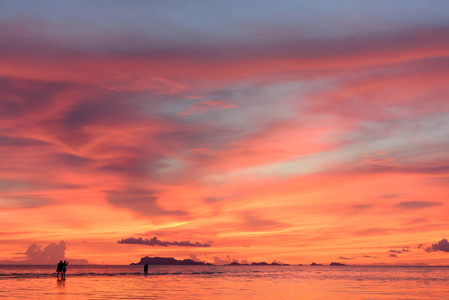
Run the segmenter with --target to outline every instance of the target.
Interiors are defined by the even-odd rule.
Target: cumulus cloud
[[[189,254],[190,259],[191,259],[196,262],[205,262],[201,260],[196,256],[197,255],[190,253],[192,254]]]
[[[213,263],[213,264],[218,265],[222,265],[234,263],[245,264],[249,264],[251,263],[247,260],[246,259],[240,260],[233,258],[230,257],[230,255],[227,255],[226,258],[221,258],[217,256],[213,257],[214,262]],[[282,262],[275,260],[272,262],[275,263],[282,264]]]
[[[218,257],[217,256],[213,257],[214,261],[214,264],[219,265],[230,264],[232,261],[230,257],[229,258],[229,254],[225,259],[222,259]]]
[[[58,244],[52,243],[43,248],[39,247],[37,244],[33,244],[27,249],[25,253],[28,261],[40,263],[52,263],[61,259],[65,259],[65,255],[66,245],[64,241],[62,241]]]
[[[272,264],[286,264],[284,262],[274,259],[272,262]]]
[[[43,247],[35,243],[29,246],[25,253],[19,253],[24,254],[26,258],[21,260],[16,260],[0,261],[1,263],[8,264],[16,263],[17,264],[39,264],[43,265],[48,264],[54,264],[62,260],[66,260],[73,264],[86,264],[89,262],[84,259],[74,259],[66,258],[65,253],[67,244],[61,240],[59,244],[51,243],[47,246]]]
[[[449,243],[447,239],[443,239],[438,242],[433,244],[425,249],[426,252],[433,252],[438,251],[449,252]]]
[[[181,242],[176,241],[172,242],[159,240],[156,236],[150,239],[143,239],[140,237],[138,238],[122,238],[121,240],[117,241],[119,244],[138,244],[154,246],[166,246],[164,247],[170,246],[191,247],[211,247],[211,245],[207,243],[200,243],[198,242],[192,243],[189,241],[179,241]]]

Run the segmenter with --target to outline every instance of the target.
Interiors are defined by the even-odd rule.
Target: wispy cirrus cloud
[[[342,256],[338,257],[338,259],[345,260],[353,260],[357,258],[353,257],[345,257]]]
[[[139,214],[146,216],[156,215],[157,216],[164,215],[185,216],[187,212],[176,210],[166,210],[161,208],[157,203],[157,198],[153,191],[136,188],[128,188],[123,190],[116,190],[106,191],[107,197],[108,202],[115,206],[129,209]]]
[[[5,211],[0,227],[26,232],[39,227],[37,235],[54,234],[62,238],[73,231],[105,241],[104,233],[114,228],[113,239],[134,234],[128,229],[163,233],[168,240],[192,239],[215,240],[213,257],[242,254],[261,255],[268,249],[282,252],[285,257],[298,258],[298,247],[310,258],[322,254],[328,259],[336,257],[331,247],[354,248],[362,240],[373,249],[391,239],[417,242],[446,228],[448,162],[449,104],[448,17],[444,10],[415,2],[406,9],[418,12],[402,19],[403,4],[359,6],[359,16],[346,15],[347,9],[333,10],[333,6],[312,6],[316,13],[312,19],[299,5],[296,10],[264,2],[257,10],[241,9],[237,11],[226,2],[196,6],[181,4],[183,13],[178,15],[170,3],[157,3],[151,9],[143,2],[124,9],[120,3],[106,7],[85,2],[68,11],[65,5],[38,3],[32,8],[17,2],[5,2],[1,9],[0,89],[2,93],[0,104],[0,210]],[[178,246],[164,240],[141,240],[156,245]],[[53,220],[38,223],[30,216]],[[69,216],[74,219],[54,228]],[[316,15],[322,16],[320,24],[316,23]],[[445,254],[437,249],[433,256]],[[10,250],[1,248],[0,256]]]
[[[221,110],[223,110],[238,107],[235,105],[224,101],[216,100],[203,100],[205,101],[198,102],[194,104],[189,108],[188,109],[178,113],[178,117],[179,116],[193,115],[202,114],[208,111]]]
[[[154,91],[158,94],[179,94],[186,88],[182,85],[171,80],[163,78],[153,77],[146,78],[144,77],[137,77],[127,74],[123,74],[121,75],[106,81],[103,85],[104,87],[113,91],[120,92],[131,92]]]
[[[395,205],[395,207],[403,209],[419,209],[432,207],[437,206],[439,206],[443,204],[442,202],[434,201],[403,201],[405,202],[401,202]]]

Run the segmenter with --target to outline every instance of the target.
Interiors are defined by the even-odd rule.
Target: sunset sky
[[[188,258],[214,263],[276,261],[293,264],[340,262],[350,264],[449,264],[449,1],[56,1],[0,1],[0,264],[23,263],[55,263],[62,257],[74,263],[128,264],[146,256]]]

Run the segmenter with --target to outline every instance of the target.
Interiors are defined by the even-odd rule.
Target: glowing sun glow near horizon
[[[286,263],[409,264],[449,265],[449,2],[445,1],[229,1],[76,1],[0,1],[0,264],[51,263],[60,257],[80,263],[130,264],[145,256],[188,258],[214,263],[277,261]]]

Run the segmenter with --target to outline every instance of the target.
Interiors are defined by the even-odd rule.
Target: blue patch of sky
[[[376,1],[342,1],[326,0],[314,2],[310,1],[236,1],[75,1],[52,0],[54,1],[1,1],[0,19],[4,21],[16,21],[25,22],[28,18],[48,25],[47,29],[57,35],[78,34],[88,34],[96,31],[102,33],[107,32],[113,35],[125,31],[138,32],[147,37],[149,41],[169,41],[179,43],[209,43],[215,41],[245,39],[249,37],[258,38],[255,33],[259,34],[261,39],[274,38],[285,33],[286,35],[297,34],[307,37],[334,37],[397,29],[425,26],[447,26],[449,22],[449,1],[390,1],[386,0]],[[271,27],[274,31],[266,30]]]
[[[356,131],[349,133],[350,138],[353,142],[348,142],[342,151],[348,154],[348,158],[360,159],[361,155],[374,153],[374,151],[385,151],[396,158],[398,163],[410,163],[418,161],[438,161],[443,162],[447,161],[447,148],[449,143],[447,137],[449,134],[449,114],[447,112],[428,115],[415,119],[401,119],[381,122],[365,121]]]
[[[218,100],[230,103],[238,107],[229,109],[214,111],[210,111],[199,115],[187,116],[188,117],[203,121],[212,121],[226,127],[236,128],[242,130],[247,133],[256,132],[266,126],[270,123],[299,117],[298,113],[298,108],[302,103],[307,101],[306,94],[310,91],[310,87],[301,81],[294,81],[276,82],[260,86],[256,82],[246,81],[247,82],[234,83],[219,90],[211,91],[207,92],[207,100]],[[251,127],[247,127],[250,122]]]

